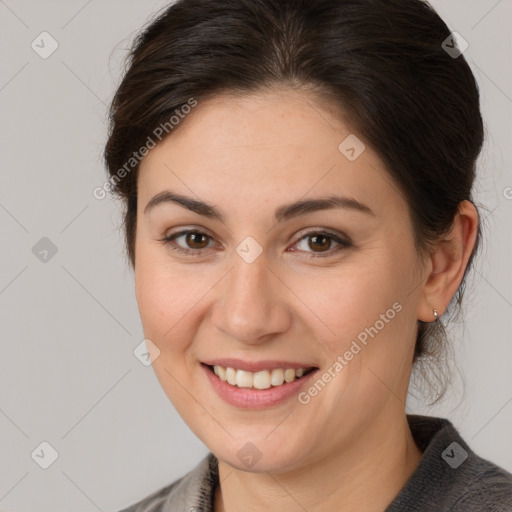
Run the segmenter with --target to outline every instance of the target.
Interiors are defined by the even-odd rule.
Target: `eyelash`
[[[189,230],[184,230],[173,234],[160,240],[163,243],[172,250],[182,254],[189,255],[199,256],[202,251],[206,250],[206,248],[200,249],[185,249],[174,242],[175,239],[185,235],[193,233],[193,234],[204,235],[211,239],[213,239],[208,234],[194,229]],[[323,258],[331,256],[339,251],[349,247],[352,245],[349,241],[344,240],[335,234],[330,232],[319,230],[321,231],[311,231],[305,234],[295,243],[297,243],[314,235],[321,235],[333,240],[341,246],[334,250],[329,250],[322,253],[309,253],[312,254],[309,258]]]

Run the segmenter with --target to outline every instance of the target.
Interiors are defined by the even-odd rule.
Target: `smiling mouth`
[[[289,368],[277,368],[270,370],[266,370],[253,372],[217,365],[208,365],[201,363],[205,366],[222,381],[234,387],[243,388],[249,388],[262,390],[282,386],[300,379],[317,369],[316,367],[302,368],[295,369]]]

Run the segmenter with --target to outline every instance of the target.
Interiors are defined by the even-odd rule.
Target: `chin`
[[[227,446],[222,444],[212,443],[207,445],[212,453],[221,461],[238,470],[254,473],[264,473],[268,472],[277,474],[291,471],[300,466],[301,462],[305,456],[303,443],[297,442],[296,449],[288,443],[286,445],[282,440],[277,439],[272,442],[262,436],[259,440],[251,441],[249,436],[237,441],[233,439]]]

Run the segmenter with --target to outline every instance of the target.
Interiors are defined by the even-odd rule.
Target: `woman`
[[[480,240],[479,216],[470,196],[483,136],[477,85],[455,36],[427,3],[416,0],[229,0],[225,1],[183,0],[172,5],[136,39],[127,71],[111,106],[111,129],[105,152],[110,178],[108,188],[125,201],[124,223],[128,256],[135,272],[136,294],[149,356],[162,387],[184,420],[212,452],[188,474],[125,510],[130,512],[155,511],[442,511],[512,510],[512,475],[474,453],[447,419],[405,414],[405,401],[413,367],[435,356],[443,340],[441,317],[460,302],[464,280]]]

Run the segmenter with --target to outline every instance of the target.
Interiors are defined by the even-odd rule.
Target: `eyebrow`
[[[299,201],[278,207],[275,211],[274,218],[276,223],[283,222],[297,216],[328,209],[341,208],[354,210],[374,216],[374,212],[366,205],[350,197],[339,195],[333,195],[326,197],[318,198]],[[149,200],[144,209],[144,214],[146,214],[158,205],[165,203],[174,203],[200,215],[225,223],[225,218],[221,211],[214,205],[188,197],[180,195],[168,190],[159,193]]]

